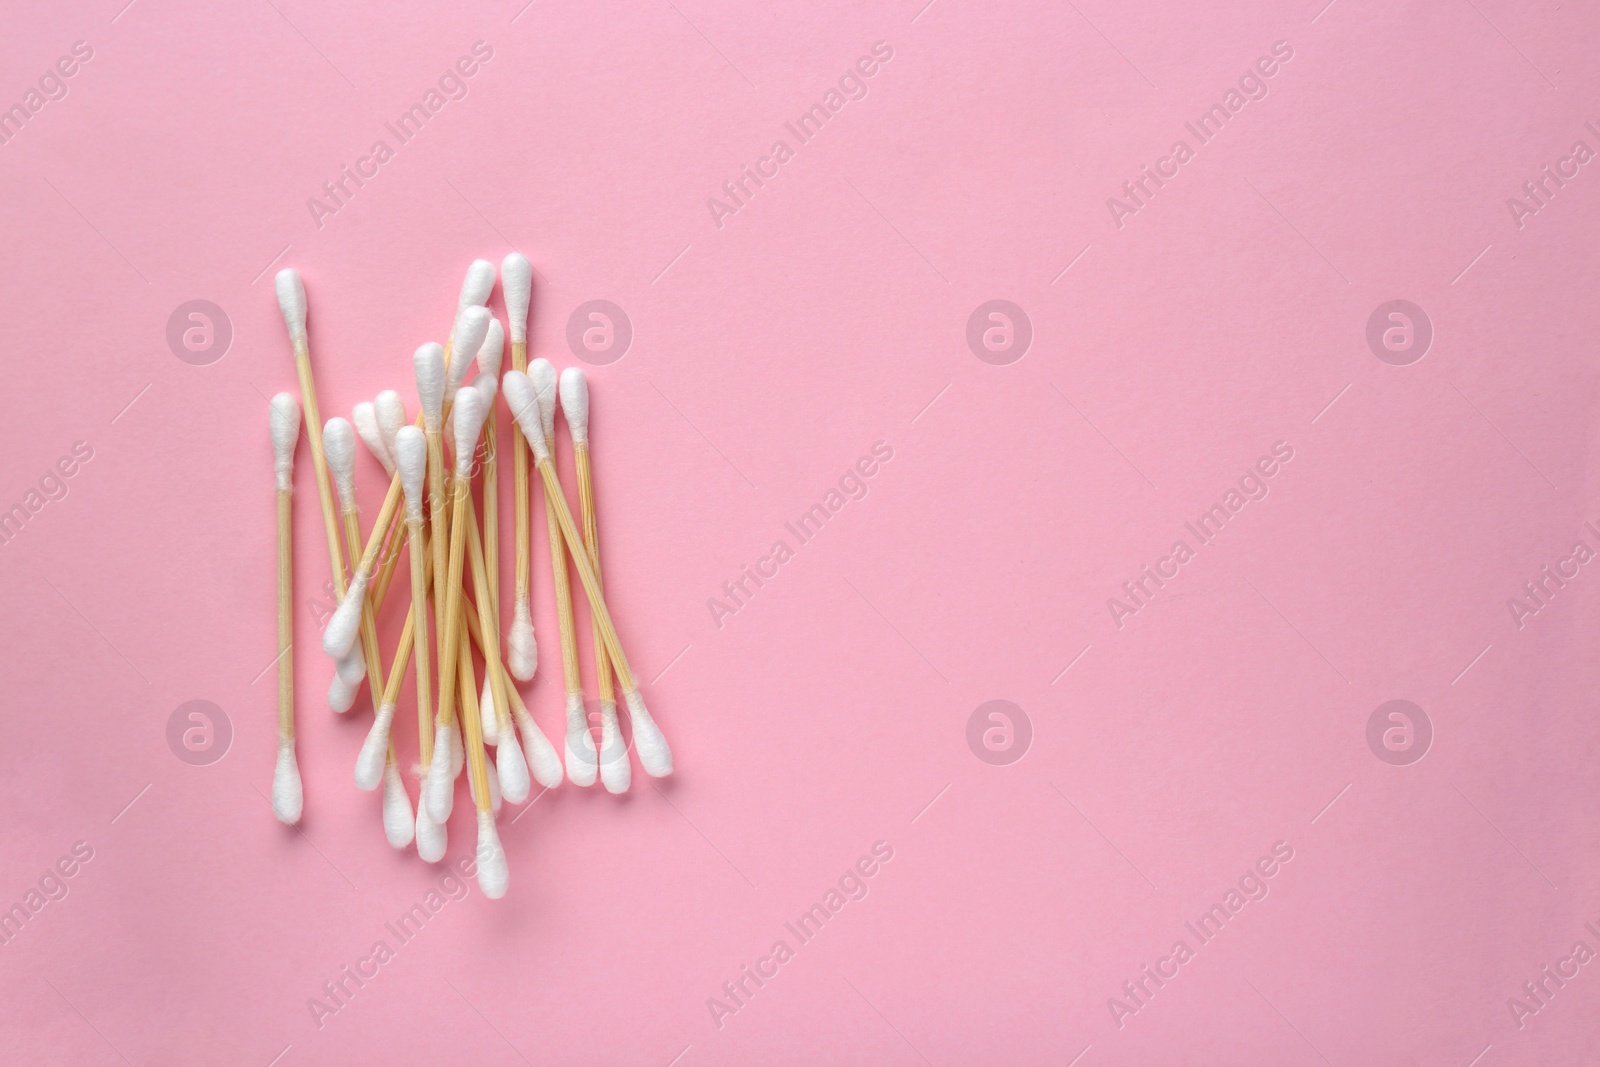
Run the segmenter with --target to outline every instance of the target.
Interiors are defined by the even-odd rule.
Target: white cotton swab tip
[[[524,753],[533,777],[543,788],[550,789],[559,786],[563,777],[563,773],[559,754],[525,708],[514,704],[514,715],[522,737]]]
[[[335,658],[343,657],[353,648],[359,627],[370,575],[367,571],[358,569],[350,583],[345,596],[327,622],[323,635],[323,648],[326,653]]]
[[[632,724],[634,745],[642,765],[648,774],[657,778],[669,776],[673,769],[672,755],[666,740],[650,715],[640,692],[637,688],[624,691],[624,698],[628,707]]]
[[[466,308],[459,314],[453,332],[453,345],[448,371],[447,398],[459,388],[486,338],[492,316],[486,307],[475,305]]]
[[[396,438],[396,451],[397,469],[402,484],[407,510],[408,521],[420,521],[422,516],[427,458],[427,448],[425,434],[417,427],[407,426],[399,431]],[[413,551],[422,551],[419,545]]]
[[[528,766],[524,754],[514,737],[501,739],[505,742],[497,747],[495,762],[502,793],[506,801],[513,804],[520,804],[526,801],[531,791],[531,783]]]
[[[477,353],[477,361],[481,373],[497,380],[501,371],[505,340],[505,331],[499,320],[491,316],[483,343]]]
[[[339,416],[334,416],[326,421],[323,431],[323,442],[325,457],[336,487],[341,506],[347,510],[354,506],[355,433],[349,421]]]
[[[347,682],[336,673],[330,683],[327,700],[330,710],[340,714],[348,712],[354,703],[358,685]]]
[[[508,407],[534,454],[536,462],[544,462],[550,459],[542,425],[541,404],[534,384],[527,374],[514,369],[504,374],[501,385]]]
[[[445,393],[446,377],[443,347],[434,342],[428,342],[419,347],[414,354],[414,366],[417,389],[426,428],[430,433],[438,431],[441,427],[443,402]]]
[[[297,347],[304,344],[307,338],[306,325],[307,307],[306,292],[299,272],[292,268],[285,268],[276,275],[275,283],[278,302],[291,340]]]
[[[498,720],[493,700],[493,689],[486,670],[479,702],[482,740],[485,745],[496,746],[500,744]]]
[[[553,439],[556,409],[557,409],[559,384],[557,371],[547,359],[539,358],[531,362],[528,373],[539,398],[541,426],[543,435],[547,441]]]
[[[384,390],[377,395],[374,401],[374,405],[379,429],[386,448],[392,458],[396,458],[395,447],[395,440],[399,430],[409,424],[405,404],[399,393],[394,390]]]
[[[442,860],[447,850],[448,837],[446,827],[432,818],[425,803],[419,803],[416,810],[415,825],[415,839],[419,857],[429,863],[436,863]]]
[[[455,473],[458,478],[471,478],[477,445],[487,411],[487,405],[482,394],[472,387],[460,389],[457,394],[452,416],[454,424],[455,446]]]
[[[366,663],[362,650],[353,647],[350,651],[335,661],[335,669],[337,677],[347,686],[356,687],[363,681],[366,675]]]
[[[277,489],[287,491],[292,489],[293,462],[299,433],[301,415],[299,403],[293,395],[287,392],[282,392],[275,395],[270,402],[270,421]]]
[[[589,396],[586,375],[579,367],[569,367],[561,372],[559,380],[559,393],[561,406],[567,420],[574,447],[581,448],[588,446]]]
[[[374,791],[382,780],[386,763],[391,728],[397,707],[391,703],[378,707],[373,723],[357,757],[354,774],[355,784],[362,791]]]
[[[465,276],[458,300],[458,313],[469,306],[486,304],[493,290],[496,278],[494,265],[487,260],[477,259],[470,264]]]
[[[288,825],[294,825],[300,820],[303,809],[303,795],[302,782],[297,763],[293,739],[280,738],[272,789],[272,806],[277,819]]]
[[[626,747],[622,740],[615,700],[602,700],[601,707],[600,777],[606,789],[614,795],[626,794],[631,784],[631,770]]]
[[[488,408],[492,409],[498,388],[497,378],[486,373],[480,373],[473,381],[472,388],[478,391],[484,399]]]
[[[384,435],[378,421],[375,404],[371,402],[361,402],[353,406],[351,420],[357,434],[370,453],[377,459],[391,477],[395,474],[395,466],[391,448]]]
[[[384,788],[382,806],[382,816],[386,840],[395,850],[402,850],[410,845],[416,833],[412,807],[397,767],[389,763],[383,774]]]
[[[537,647],[530,607],[527,598],[522,598],[515,605],[513,622],[508,635],[508,670],[518,681],[527,682],[534,677],[537,667]]]
[[[476,858],[479,885],[485,896],[491,899],[501,899],[507,891],[509,883],[509,872],[505,853],[498,836],[492,813],[478,812],[478,835]]]
[[[433,760],[422,786],[423,802],[427,807],[431,818],[441,824],[447,821],[453,809],[455,778],[450,752],[450,734],[454,732],[453,727],[442,723],[436,723]]]
[[[500,268],[503,294],[509,323],[511,341],[515,342],[526,342],[526,329],[530,304],[533,272],[531,264],[527,257],[517,251],[505,256]]]
[[[597,755],[584,704],[583,692],[568,692],[566,699],[567,731],[565,743],[567,777],[576,785],[584,787],[590,786],[596,781]]]

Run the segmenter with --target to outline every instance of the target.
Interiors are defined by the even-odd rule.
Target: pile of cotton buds
[[[390,389],[355,405],[350,418],[320,419],[308,343],[306,293],[299,273],[289,268],[277,274],[277,295],[293,348],[301,398],[281,392],[270,403],[277,487],[279,608],[279,743],[272,795],[273,811],[286,823],[298,822],[304,807],[294,736],[292,580],[292,484],[302,411],[315,470],[338,606],[324,625],[321,646],[333,662],[327,703],[334,712],[350,713],[364,680],[372,695],[373,722],[355,763],[355,783],[362,791],[382,790],[382,821],[389,844],[437,863],[443,858],[459,779],[465,770],[477,826],[476,874],[487,897],[503,897],[510,879],[495,820],[502,805],[528,802],[534,781],[547,790],[561,784],[564,760],[531,716],[519,688],[534,679],[539,659],[531,606],[532,486],[541,486],[552,565],[550,587],[559,623],[566,713],[564,775],[580,787],[600,780],[613,794],[627,791],[632,776],[615,693],[620,688],[640,766],[654,778],[672,773],[672,753],[643,701],[602,590],[590,451],[588,381],[577,367],[560,373],[544,358],[527,363],[527,329],[533,267],[515,252],[501,266],[506,326],[486,306],[497,280],[493,264],[477,259],[467,271],[447,344],[424,343],[413,356],[419,412],[412,420],[400,394]],[[505,613],[500,602],[500,474],[495,445],[497,410],[502,401],[512,420],[515,598]],[[413,669],[419,753],[415,807],[396,758],[393,734],[408,666]],[[601,739],[597,747],[587,713],[572,606],[573,572],[589,604]],[[364,530],[355,492],[358,437],[389,478],[389,489],[374,523]],[[409,607],[390,648],[383,646],[378,621],[400,560],[408,561]],[[579,495],[576,519],[557,472],[556,411],[566,416]],[[512,369],[501,372],[508,331]],[[502,653],[502,618],[510,616]]]

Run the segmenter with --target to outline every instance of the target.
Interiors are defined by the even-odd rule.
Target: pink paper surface
[[[5,241],[0,263],[10,384],[0,509],[23,508],[0,546],[0,663],[6,682],[0,1018],[8,1062],[32,1064],[1007,1064],[1522,1065],[1593,1062],[1600,1051],[1600,835],[1596,831],[1600,502],[1593,493],[1600,15],[1586,4],[1306,2],[745,5],[711,2],[341,5],[112,0],[11,10],[0,43]],[[677,759],[677,775],[618,798],[567,784],[500,820],[513,883],[500,903],[454,873],[473,848],[463,791],[444,868],[392,851],[350,770],[372,714],[366,693],[343,719],[323,706],[332,666],[315,646],[329,568],[307,449],[297,466],[295,660],[305,821],[288,830],[268,810],[275,741],[274,511],[266,397],[297,385],[271,278],[284,265],[304,272],[323,417],[396,387],[415,411],[409,353],[446,332],[464,267],[518,248],[536,264],[532,353],[589,370],[606,581],[623,640]],[[535,512],[535,605],[543,663],[525,698],[558,741],[563,707],[543,519]],[[591,300],[620,307],[632,341],[599,353],[580,343]],[[365,454],[358,475],[369,522],[385,487]],[[397,737],[408,766],[417,748],[409,682]],[[402,140],[391,127],[419,103],[427,120]],[[502,479],[505,556],[511,548],[509,469]],[[405,598],[381,617],[392,649]]]

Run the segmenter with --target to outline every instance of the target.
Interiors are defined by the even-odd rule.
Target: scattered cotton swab
[[[303,808],[303,791],[295,753],[293,675],[293,661],[289,653],[293,643],[293,617],[292,514],[293,466],[300,425],[300,406],[292,395],[279,392],[270,403],[270,431],[274,452],[277,521],[278,661],[279,698],[278,717],[279,744],[272,789],[273,811],[282,822],[293,825],[299,821]]]
[[[598,761],[586,711],[579,666],[569,575],[565,559],[569,548],[576,555],[583,555],[582,544],[566,545],[553,507],[547,498],[546,505],[553,587],[556,603],[561,651],[567,727],[564,746],[567,775],[574,784],[586,787],[595,783]],[[556,446],[554,432],[558,392],[558,375],[552,364],[543,358],[532,361],[526,380],[532,384],[537,399],[537,422],[539,441],[533,453],[553,455]],[[524,435],[533,435],[533,427],[523,424]],[[511,402],[508,374],[507,399]]]
[[[585,548],[596,579],[603,582],[599,556],[598,531],[589,437],[589,397],[587,379],[582,369],[572,367],[562,372],[559,381],[559,395],[573,444]],[[601,739],[597,756],[601,778],[607,790],[614,794],[626,793],[631,783],[631,769],[621,734],[611,669],[597,621],[592,620],[593,658],[596,672],[600,703]]]
[[[514,678],[525,683],[534,677],[539,662],[531,609],[531,569],[529,467],[521,427],[514,423],[512,428],[514,475],[514,522],[516,561],[513,617],[507,636],[507,668]],[[514,251],[505,257],[501,267],[502,285],[511,342],[511,367],[520,373],[527,371],[527,321],[531,299],[532,267],[526,256]]]

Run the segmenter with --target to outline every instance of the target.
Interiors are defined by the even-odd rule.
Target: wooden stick
[[[582,542],[551,462],[547,459],[536,459],[536,468],[544,483],[547,511],[553,514],[566,547],[572,548],[571,557],[585,592],[605,646],[615,665],[618,680],[625,692],[637,689],[637,681],[622,650],[611,616],[605,604],[603,592],[588,560],[588,553],[582,549]]]
[[[453,714],[458,685],[456,675],[462,611],[461,579],[466,547],[465,527],[468,484],[459,478],[454,487],[446,588],[445,633],[440,652],[440,721],[451,722],[445,715]],[[465,729],[468,767],[479,813],[490,812],[487,774],[481,734],[481,724],[474,716],[461,715]]]
[[[278,602],[278,661],[279,705],[278,724],[280,740],[292,743],[294,739],[293,659],[289,655],[293,640],[292,489],[280,487],[277,491]]]
[[[620,752],[612,751],[607,759],[608,750],[620,747],[621,739],[611,667],[597,618],[591,613],[592,644],[602,722],[601,744],[597,755],[602,779],[608,790],[614,793],[626,792],[630,784],[631,774],[625,749]],[[604,587],[599,556],[597,521],[592,480],[591,453],[587,443],[575,443],[574,450],[585,546],[596,581]]]
[[[515,610],[527,610],[531,595],[531,508],[529,472],[529,456],[520,425],[513,418],[512,425],[514,491],[515,569]],[[512,363],[515,370],[525,372],[527,365],[527,346],[525,341],[514,341],[512,345]]]
[[[433,758],[432,703],[432,688],[427,631],[427,606],[428,584],[426,572],[428,559],[421,518],[409,519],[407,531],[410,539],[410,578],[412,590],[412,606],[406,620],[406,630],[402,632],[402,645],[408,632],[413,634],[420,749],[420,762],[425,776]],[[400,672],[405,653],[397,651],[396,670]],[[414,620],[422,620],[421,625],[415,625]]]

